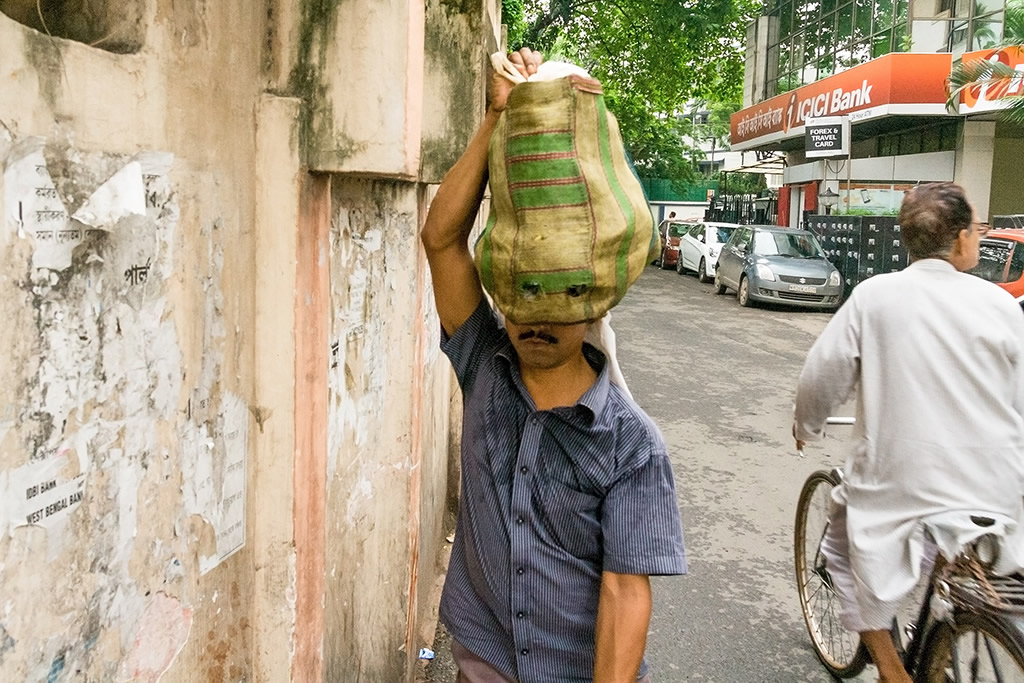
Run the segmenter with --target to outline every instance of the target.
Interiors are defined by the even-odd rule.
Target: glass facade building
[[[952,52],[956,57],[964,52],[992,47],[1002,42],[1007,0],[767,0],[766,11],[773,24],[768,43],[767,79],[765,93],[769,97],[806,85],[892,52]],[[1010,0],[1012,6],[1021,0]]]

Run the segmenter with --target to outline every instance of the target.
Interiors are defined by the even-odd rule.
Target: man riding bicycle
[[[1012,296],[989,282],[964,273],[978,263],[980,238],[988,229],[978,222],[961,186],[951,183],[931,183],[915,187],[906,196],[898,216],[912,265],[898,273],[879,275],[861,283],[829,323],[809,353],[798,384],[793,431],[799,450],[805,441],[821,439],[827,418],[858,391],[853,447],[845,466],[843,483],[834,489],[829,529],[821,546],[842,606],[843,627],[859,633],[885,683],[910,683],[888,631],[899,607],[918,582],[927,545],[934,541],[946,555],[952,546],[987,532],[1003,533],[999,571],[1010,572],[1024,565],[1024,317]],[[972,529],[957,522],[981,514],[995,521],[992,527]]]

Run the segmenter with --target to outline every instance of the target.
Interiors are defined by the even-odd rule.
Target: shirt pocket
[[[576,558],[594,561],[600,561],[602,545],[601,512],[603,497],[575,489],[555,479],[546,478],[541,486],[542,524],[551,537],[552,541]]]

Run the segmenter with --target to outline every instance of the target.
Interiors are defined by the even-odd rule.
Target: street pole
[[[847,114],[846,119],[848,156],[847,157],[847,214],[848,216],[851,208],[852,178],[852,125]]]

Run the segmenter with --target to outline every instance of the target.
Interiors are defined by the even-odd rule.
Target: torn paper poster
[[[8,510],[7,516],[11,529],[27,525],[37,525],[49,529],[61,526],[82,501],[85,484],[85,473],[80,471],[75,476],[66,476],[69,464],[68,451],[44,460],[31,462],[8,472],[7,487],[3,497]],[[77,465],[71,468],[77,470]]]
[[[131,161],[99,187],[93,193],[71,217],[78,222],[95,228],[109,231],[114,229],[119,220],[132,216],[146,216],[146,193],[140,161]]]
[[[200,573],[206,574],[244,546],[246,526],[246,497],[247,443],[249,411],[244,399],[227,393],[222,399],[219,413],[212,421],[213,430],[210,434],[208,423],[191,426],[182,440],[184,457],[183,470],[186,484],[184,490],[186,506],[190,513],[199,515],[211,524],[215,533],[215,546],[213,554],[199,556]]]
[[[173,163],[174,158],[174,154],[169,152],[147,151],[139,152],[133,159],[139,164],[144,183],[157,177],[161,177],[165,176],[169,173]]]
[[[4,192],[5,222],[8,230],[17,233],[19,237],[32,239],[36,245],[33,255],[33,267],[62,270],[70,266],[74,247],[82,241],[83,231],[80,226],[71,225],[65,205],[51,177],[43,152],[44,142],[42,138],[27,138],[15,144],[10,153],[4,173]]]

